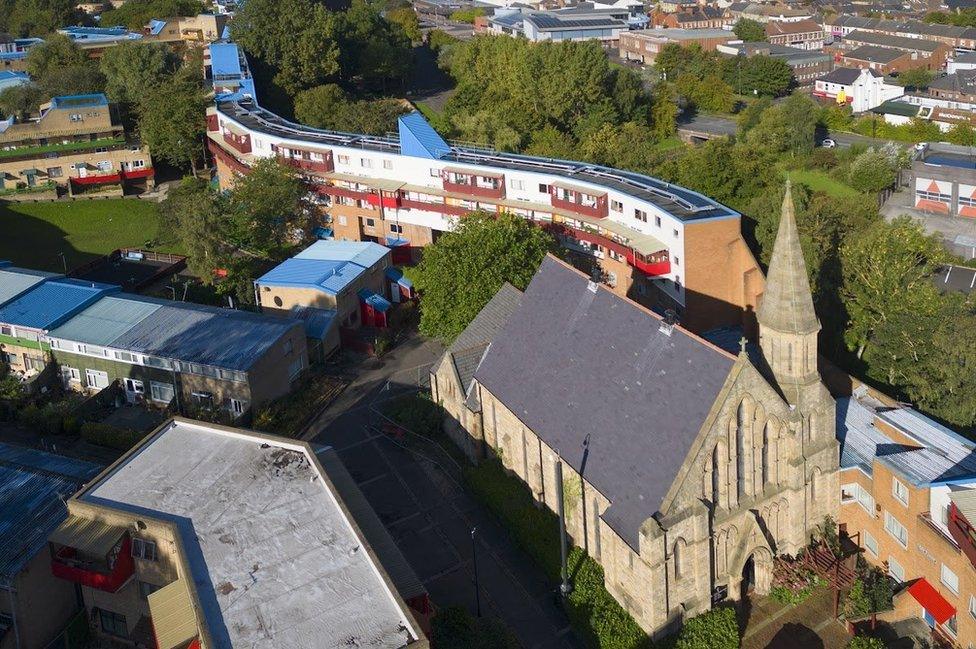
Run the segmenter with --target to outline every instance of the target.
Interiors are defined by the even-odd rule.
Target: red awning
[[[935,620],[940,625],[944,623],[956,614],[956,609],[924,578],[920,578],[907,589],[914,598]]]

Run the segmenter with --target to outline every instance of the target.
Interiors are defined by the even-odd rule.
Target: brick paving
[[[833,592],[827,589],[821,589],[797,606],[784,605],[768,598],[757,598],[748,604],[742,614],[746,625],[741,649],[842,649],[850,639],[843,624],[833,618]]]

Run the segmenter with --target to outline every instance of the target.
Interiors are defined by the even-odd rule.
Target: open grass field
[[[789,177],[794,183],[806,185],[811,191],[816,191],[823,192],[835,198],[846,198],[855,197],[859,195],[857,191],[848,185],[832,178],[825,172],[818,170],[789,170]]]
[[[87,201],[31,203],[0,203],[0,260],[8,260],[20,266],[63,273],[65,264],[69,270],[120,247],[146,247],[149,242],[155,250],[177,253],[181,252],[165,231],[161,232],[159,212],[155,203],[133,199],[112,199]],[[66,258],[62,263],[61,254]]]

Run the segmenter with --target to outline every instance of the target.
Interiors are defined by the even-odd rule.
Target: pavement
[[[386,401],[427,386],[430,366],[444,351],[439,344],[413,336],[383,358],[362,362],[346,390],[311,427],[305,438],[334,448],[426,588],[435,607],[461,606],[476,614],[474,557],[476,553],[481,614],[501,620],[511,629],[525,649],[583,648],[582,644],[571,634],[565,615],[557,604],[553,586],[525,553],[516,547],[505,529],[481,505],[468,496],[456,479],[459,471],[450,458],[403,445],[378,431],[381,421],[376,409]],[[472,528],[477,530],[472,542]]]
[[[822,588],[814,593],[806,600],[795,606],[779,603],[767,597],[752,599],[740,613],[740,617],[745,617],[745,630],[741,645],[743,649],[833,649],[846,646],[850,638],[843,624],[833,617],[833,590]]]

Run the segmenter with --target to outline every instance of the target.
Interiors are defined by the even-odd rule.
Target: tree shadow
[[[805,625],[794,623],[787,623],[781,628],[766,646],[766,649],[826,649],[823,641],[812,629]]]
[[[68,233],[46,220],[29,215],[17,209],[19,204],[0,201],[0,228],[4,234],[0,238],[0,260],[10,261],[15,265],[31,269],[60,273],[97,258],[102,255],[77,250],[69,240]]]

